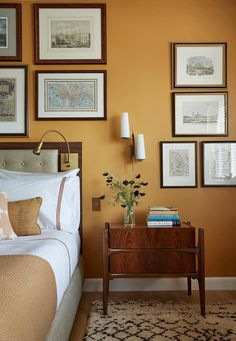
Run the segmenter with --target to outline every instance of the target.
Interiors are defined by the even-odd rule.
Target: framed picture
[[[0,136],[28,136],[28,118],[27,95],[27,66],[22,65],[18,66],[5,66],[1,65],[0,68]]]
[[[203,88],[213,87],[220,88],[225,88],[227,81],[227,43],[172,43],[173,51],[173,88],[196,88],[198,87]]]
[[[202,171],[203,187],[215,187],[222,186],[220,187],[236,186],[236,141],[203,141],[202,144]]]
[[[161,168],[161,188],[176,188],[197,187],[197,142],[184,142],[160,142]]]
[[[106,120],[106,71],[36,71],[36,119],[47,120],[70,120]]]
[[[73,3],[69,4],[34,4],[35,16],[35,64],[102,64],[106,63],[106,4],[78,4]]]
[[[228,136],[228,96],[227,92],[216,92],[186,93],[181,92],[177,93],[173,93],[173,105],[172,136]]]
[[[22,50],[21,45],[22,47],[21,30],[21,4],[5,3],[0,3],[0,61],[21,61],[22,57]]]

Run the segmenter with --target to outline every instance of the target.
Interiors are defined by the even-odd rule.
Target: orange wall
[[[106,202],[102,202],[102,212],[93,212],[91,208],[91,198],[102,194],[105,188],[104,179],[101,175],[105,169],[122,176],[132,176],[132,171],[127,144],[119,138],[119,116],[122,111],[129,111],[136,133],[143,132],[145,136],[147,160],[136,164],[136,171],[141,173],[148,182],[147,196],[142,199],[136,213],[138,222],[144,222],[148,205],[172,205],[178,207],[183,220],[189,219],[193,225],[205,227],[206,243],[206,268],[207,276],[236,276],[236,211],[235,202],[236,188],[160,189],[159,141],[200,140],[236,140],[236,117],[235,113],[236,91],[236,0],[107,0],[107,23],[107,32],[108,60],[107,65],[58,65],[46,66],[34,65],[33,53],[34,49],[33,36],[33,2],[22,1],[23,19],[23,55],[22,64],[29,64],[29,100],[30,134],[29,141],[36,141],[46,129],[54,128],[59,130],[71,141],[83,141],[83,194],[84,252],[87,277],[101,277],[101,232],[105,221],[123,221],[123,212],[121,208],[111,206]],[[171,138],[171,71],[170,42],[228,42],[229,137],[225,138]],[[51,121],[46,122],[34,120],[35,111],[34,70],[68,70],[107,70],[108,74],[107,92],[108,96],[108,121]],[[1,141],[14,141],[27,140],[18,138],[5,139]],[[198,155],[199,164],[198,168],[199,182],[200,184],[200,155]],[[54,134],[48,136],[48,140],[54,140]],[[85,3],[90,1],[79,1]]]

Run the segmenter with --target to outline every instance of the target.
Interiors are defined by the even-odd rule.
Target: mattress
[[[73,234],[65,231],[51,230],[42,230],[42,234],[33,236],[19,237],[13,240],[0,240],[0,255],[5,255],[28,254],[38,256],[46,260],[50,264],[55,276],[57,291],[57,307],[58,307],[68,286],[73,273],[79,261],[80,251],[80,239],[79,232],[73,233]]]

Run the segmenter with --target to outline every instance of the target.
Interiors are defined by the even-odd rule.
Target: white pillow
[[[61,229],[72,233],[78,230],[80,219],[80,185],[79,176],[60,177],[44,178],[36,178],[24,176],[12,179],[0,179],[0,191],[7,192],[8,201],[13,201],[29,199],[36,197],[42,197],[43,200],[41,205],[37,222],[41,229]]]
[[[21,172],[8,170],[4,169],[0,169],[0,179],[12,179],[21,177],[25,177],[25,176],[39,179],[40,178],[44,179],[46,178],[50,178],[61,177],[59,178],[65,177],[76,176],[79,172],[79,168],[71,170],[61,172],[53,173],[39,173]]]
[[[6,193],[2,192],[0,192],[0,240],[5,239],[13,239],[17,238],[17,236],[14,231],[12,227],[11,223],[9,219],[8,210],[8,203]]]

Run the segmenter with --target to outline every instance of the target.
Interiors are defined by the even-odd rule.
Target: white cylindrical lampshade
[[[135,159],[138,160],[144,160],[146,159],[145,148],[144,139],[144,135],[142,134],[137,134],[135,137]]]
[[[130,132],[129,123],[129,119],[128,112],[123,112],[121,115],[121,126],[120,137],[123,138],[130,138]]]

